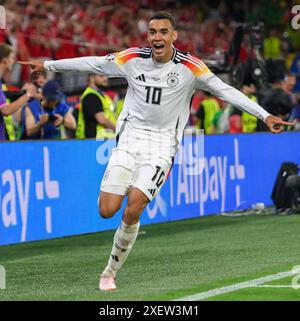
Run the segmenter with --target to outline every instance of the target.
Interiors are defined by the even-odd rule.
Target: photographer
[[[0,81],[0,141],[9,139],[8,133],[8,129],[6,126],[4,117],[9,117],[13,114],[20,110],[23,105],[27,103],[30,99],[36,95],[36,91],[35,87],[31,84],[26,84],[22,89],[26,92],[13,102],[9,102],[3,91],[2,86],[2,81]],[[11,72],[15,61],[15,54],[12,48],[6,44],[2,43],[0,46],[0,80],[6,72]]]
[[[265,91],[265,95],[261,99],[260,104],[264,107],[266,111],[284,120],[288,120],[291,112],[293,108],[293,102],[290,95],[285,91],[284,84],[284,77],[279,79],[274,80],[272,87],[268,90]],[[268,129],[262,121],[258,121],[257,131],[268,131]]]
[[[47,82],[42,89],[42,101],[35,99],[29,102],[25,108],[25,118],[22,123],[22,139],[61,139],[61,130],[60,126],[62,125],[66,128],[75,130],[76,126],[76,122],[74,117],[71,112],[70,108],[66,105],[60,102],[62,92],[59,84],[55,81],[52,80]]]

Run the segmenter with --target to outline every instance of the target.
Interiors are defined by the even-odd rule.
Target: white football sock
[[[121,226],[117,230],[114,237],[114,242],[110,257],[107,265],[101,276],[112,276],[114,277],[125,261],[137,237],[139,229],[140,223],[137,223],[132,225],[128,225],[122,221]]]

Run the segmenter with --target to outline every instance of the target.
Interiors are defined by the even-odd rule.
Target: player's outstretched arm
[[[107,59],[107,56],[89,56],[85,57],[67,59],[43,61],[36,61],[18,62],[23,65],[27,65],[31,67],[33,73],[37,73],[43,70],[43,69],[54,72],[75,71],[102,74],[109,76],[121,77],[125,75],[125,74],[121,67],[112,59]]]
[[[235,88],[225,83],[214,74],[210,73],[205,75],[198,78],[198,84],[202,87],[199,87],[210,92],[214,95],[228,102],[234,106],[255,116],[265,122],[271,132],[275,133],[279,133],[283,131],[285,126],[294,126],[294,123],[286,122],[278,117],[274,116],[269,113],[262,107]]]
[[[32,72],[38,72],[44,69],[50,71],[56,72],[71,71],[95,72],[97,72],[99,68],[101,68],[101,63],[104,57],[96,57],[90,56],[92,57],[85,57],[66,59],[56,60],[42,61],[38,61],[18,62],[24,65],[28,65],[32,68]]]

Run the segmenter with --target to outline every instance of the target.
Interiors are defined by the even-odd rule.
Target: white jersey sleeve
[[[201,76],[197,78],[197,87],[204,90],[209,92],[225,101],[229,102],[231,104],[241,110],[249,113],[264,121],[270,114],[264,109],[259,105],[238,90],[222,81],[222,80],[212,73],[205,72]]]
[[[126,77],[128,72],[125,64],[118,58],[120,53],[114,53],[103,56],[90,56],[77,58],[65,59],[49,61],[45,61],[44,65],[45,69],[54,72],[70,71],[91,72],[89,73],[103,74],[109,77]]]

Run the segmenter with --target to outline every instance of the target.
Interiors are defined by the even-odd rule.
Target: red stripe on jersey
[[[201,68],[196,65],[190,61],[188,60],[182,60],[181,62],[193,72],[196,77],[200,77],[204,72],[208,72],[209,71],[208,67],[205,66],[205,68]]]
[[[116,62],[121,65],[125,64],[125,63],[131,59],[139,56],[139,53],[135,52],[129,52],[129,53],[124,55],[120,53],[116,54]]]
[[[140,50],[140,48],[138,47],[130,47],[132,48],[128,48],[120,52],[117,53],[121,55],[122,55],[135,51],[135,52]]]
[[[198,58],[193,56],[189,54],[187,55],[187,59],[190,59],[196,63],[202,66],[203,66],[204,70],[206,67],[206,66],[203,61]]]
[[[121,65],[125,64],[128,61],[133,58],[145,55],[150,54],[150,49],[147,53],[147,49],[143,50],[143,48],[136,47],[132,47],[120,52],[116,53],[116,62]]]

